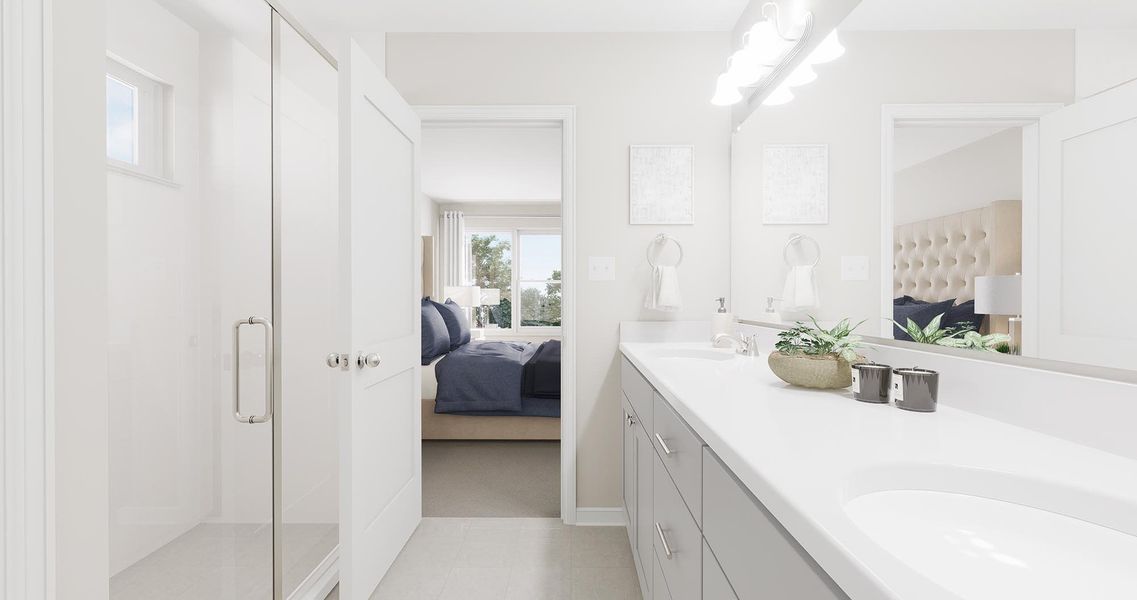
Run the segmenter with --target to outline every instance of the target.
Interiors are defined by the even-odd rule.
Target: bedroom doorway
[[[529,106],[525,107],[418,107],[423,124],[421,221],[423,225],[423,517],[553,518],[575,524],[575,418],[573,334],[573,280],[574,108]]]

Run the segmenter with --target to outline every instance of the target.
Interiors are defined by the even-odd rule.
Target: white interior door
[[[1133,236],[1133,223],[1137,222],[1137,169],[1133,169],[1133,157],[1137,155],[1137,80],[1082,101],[1043,117],[1039,127],[1040,151],[1037,315],[1024,314],[1024,319],[1036,319],[1038,357],[1130,369],[1133,357],[1137,355],[1137,333],[1107,316],[1110,306],[1123,305],[1137,294],[1137,282],[1127,264],[1125,249]]]
[[[341,138],[348,146],[350,159],[346,161],[343,230],[350,232],[349,255],[343,261],[350,274],[350,400],[341,414],[341,595],[350,600],[367,600],[421,520],[420,320],[417,298],[421,292],[419,231],[417,221],[419,119],[360,48],[352,41],[341,66]]]

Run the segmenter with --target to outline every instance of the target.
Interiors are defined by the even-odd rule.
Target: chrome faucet
[[[718,347],[720,342],[724,340],[731,342],[731,345],[735,347],[738,354],[748,356],[758,356],[758,338],[757,334],[748,336],[741,334],[737,336],[729,334],[722,333],[715,335],[712,339],[712,345]]]

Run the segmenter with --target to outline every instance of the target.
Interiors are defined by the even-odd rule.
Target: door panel
[[[1039,127],[1040,148],[1038,261],[1037,288],[1032,290],[1029,282],[1024,282],[1024,294],[1036,293],[1038,314],[1025,314],[1027,331],[1038,331],[1037,340],[1026,339],[1028,353],[1037,342],[1037,357],[1129,369],[1132,356],[1137,355],[1137,337],[1130,328],[1117,327],[1092,309],[1106,301],[1117,301],[1137,295],[1137,279],[1119,272],[1107,252],[1111,244],[1118,245],[1132,236],[1132,223],[1137,220],[1137,204],[1131,201],[1137,186],[1137,172],[1132,167],[1132,158],[1137,152],[1137,82],[1131,82],[1042,117]]]
[[[341,228],[350,231],[350,242],[341,246],[341,263],[349,272],[351,396],[340,415],[341,445],[341,473],[348,474],[341,482],[341,598],[367,600],[421,520],[421,434],[418,296],[422,293],[418,268],[421,258],[417,219],[419,119],[354,41],[347,47],[346,66],[341,63],[341,147],[349,147],[351,159],[347,166],[350,188],[341,195]]]

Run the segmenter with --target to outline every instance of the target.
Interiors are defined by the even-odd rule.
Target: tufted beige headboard
[[[996,201],[984,208],[896,226],[894,232],[894,297],[908,295],[920,300],[935,302],[955,298],[958,304],[974,298],[974,277],[985,275],[1008,275],[1021,272],[1022,244],[1022,210],[1020,200]]]

